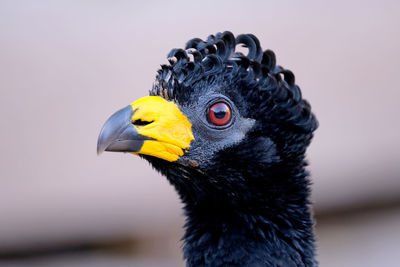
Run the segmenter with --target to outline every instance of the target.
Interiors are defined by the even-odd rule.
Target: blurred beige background
[[[259,38],[263,48],[275,50],[279,64],[293,71],[306,99],[310,101],[320,122],[320,127],[308,152],[313,183],[313,199],[317,221],[318,256],[321,266],[398,266],[400,234],[400,138],[399,114],[400,26],[400,1],[146,1],[38,1],[0,0],[0,170],[0,266],[183,266],[180,251],[183,218],[179,201],[172,187],[145,162],[130,154],[106,153],[97,158],[96,151],[97,136],[103,123],[114,111],[148,93],[159,65],[166,62],[166,55],[171,48],[183,46],[192,37],[204,38],[219,31],[230,30],[236,34],[253,33]]]

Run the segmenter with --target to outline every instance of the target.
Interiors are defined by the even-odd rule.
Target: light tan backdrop
[[[229,29],[236,34],[253,33],[259,38],[263,48],[275,50],[279,64],[293,71],[306,99],[310,101],[321,125],[308,152],[313,182],[313,199],[320,222],[317,226],[321,266],[379,266],[384,259],[391,267],[400,238],[398,227],[400,220],[400,135],[399,131],[400,5],[398,1],[187,1],[8,1],[0,0],[0,251],[6,253],[63,247],[84,242],[101,242],[109,239],[130,237],[143,241],[143,266],[149,266],[146,258],[150,256],[180,264],[179,241],[183,219],[178,198],[165,179],[153,171],[147,163],[132,155],[105,153],[99,158],[96,154],[96,141],[100,128],[110,114],[139,97],[146,95],[151,86],[159,65],[166,62],[166,55],[172,47],[181,47],[192,37],[206,38],[210,34]]]

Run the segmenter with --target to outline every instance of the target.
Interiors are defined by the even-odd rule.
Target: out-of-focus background
[[[275,50],[279,64],[293,71],[306,99],[310,101],[321,125],[308,152],[313,183],[313,194],[320,266],[397,266],[400,238],[400,104],[399,72],[400,68],[400,1],[146,1],[40,1],[0,0],[0,266],[185,266],[180,253],[183,218],[178,197],[165,178],[154,172],[147,163],[130,154],[104,153],[100,158],[96,154],[96,140],[101,127],[110,114],[149,92],[159,65],[166,62],[166,55],[172,47],[181,47],[192,37],[204,38],[219,31],[230,30],[236,34],[253,33],[259,38],[263,48]]]

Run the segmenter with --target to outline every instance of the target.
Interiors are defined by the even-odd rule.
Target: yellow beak
[[[109,118],[103,127],[99,135],[97,149],[99,153],[106,151],[131,152],[135,154],[144,154],[160,158],[171,162],[179,159],[189,147],[191,142],[194,138],[191,128],[193,127],[186,116],[180,111],[178,106],[174,102],[168,101],[158,96],[148,96],[137,100],[130,105],[117,112]]]

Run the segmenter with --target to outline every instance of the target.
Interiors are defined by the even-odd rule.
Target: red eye
[[[220,126],[226,125],[226,124],[230,122],[231,118],[231,110],[229,106],[226,103],[222,102],[217,102],[210,106],[208,113],[209,121],[215,125]]]

